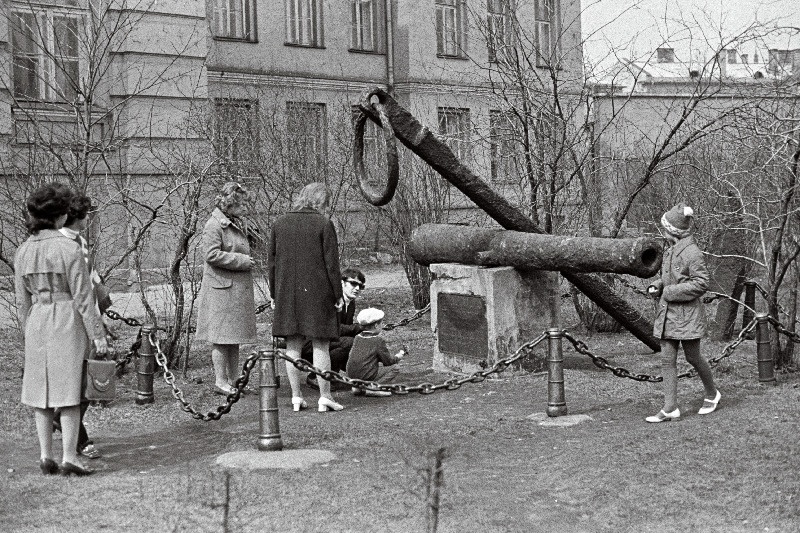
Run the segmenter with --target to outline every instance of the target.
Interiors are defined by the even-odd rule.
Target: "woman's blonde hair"
[[[329,195],[326,185],[324,183],[316,182],[307,185],[303,188],[293,203],[293,209],[298,210],[298,209],[309,208],[320,210],[327,204]]]
[[[234,205],[239,205],[249,198],[249,193],[247,189],[237,182],[227,182],[222,187],[215,200],[215,204],[221,211],[226,212]]]

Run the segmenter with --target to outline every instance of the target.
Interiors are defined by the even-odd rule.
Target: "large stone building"
[[[501,158],[513,156],[499,139],[497,119],[519,91],[496,82],[518,49],[517,64],[532,79],[549,79],[548,71],[558,72],[559,84],[581,83],[582,61],[579,0],[65,0],[3,0],[0,24],[0,155],[4,179],[31,182],[36,178],[67,177],[100,192],[113,214],[103,231],[115,235],[118,249],[129,246],[136,229],[147,225],[148,209],[135,216],[133,205],[165,183],[180,183],[194,172],[243,178],[289,189],[323,177],[332,183],[351,184],[352,111],[363,91],[376,85],[387,89],[426,124],[449,141],[456,152],[489,179],[503,180]],[[20,217],[18,208],[3,208],[6,221]],[[162,223],[162,230],[171,235],[175,222]],[[167,204],[185,201],[173,196]]]

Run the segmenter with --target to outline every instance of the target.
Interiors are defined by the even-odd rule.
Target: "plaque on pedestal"
[[[472,295],[439,293],[437,304],[438,342],[440,351],[481,360],[485,360],[488,356],[488,325],[486,313],[486,302],[484,297]]]

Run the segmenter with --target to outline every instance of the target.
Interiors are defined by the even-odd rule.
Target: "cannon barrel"
[[[409,248],[409,252],[415,261],[424,265],[435,263],[459,263],[484,266],[510,266],[527,269],[579,272],[599,272],[629,274],[644,278],[651,277],[657,273],[661,263],[662,247],[658,239],[647,237],[619,239],[563,236],[447,224],[424,224],[414,230]]]
[[[477,176],[458,159],[442,140],[432,133],[383,89],[376,87],[367,93],[377,98],[383,107],[388,121],[393,129],[393,134],[406,147],[420,157],[505,229],[542,234],[542,230],[528,217],[499,194],[492,190],[488,183]],[[660,341],[653,336],[653,323],[636,308],[615,292],[610,286],[597,276],[587,273],[561,271],[563,277],[654,351],[660,351]],[[381,125],[381,117],[367,105],[362,105],[361,109],[376,124]]]

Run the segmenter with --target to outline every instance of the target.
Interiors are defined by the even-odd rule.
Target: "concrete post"
[[[137,365],[137,390],[135,403],[140,405],[154,403],[153,383],[155,367],[155,352],[150,340],[150,335],[153,331],[153,327],[149,325],[144,325],[141,331],[141,346],[138,352]]]
[[[755,316],[757,321],[756,328],[757,362],[759,381],[765,383],[776,384],[776,379],[774,373],[774,365],[771,346],[771,337],[770,333],[768,315],[764,313],[760,313]]]
[[[278,385],[276,381],[275,366],[275,354],[272,348],[259,351],[260,384],[259,388],[260,406],[260,432],[257,443],[258,449],[262,451],[280,451],[283,447],[279,426],[279,414],[277,398],[277,391]]]
[[[563,416],[567,414],[567,408],[565,400],[564,381],[562,340],[563,336],[561,330],[557,328],[550,328],[548,331],[548,346],[549,350],[548,359],[548,399],[547,414],[551,417]]]

